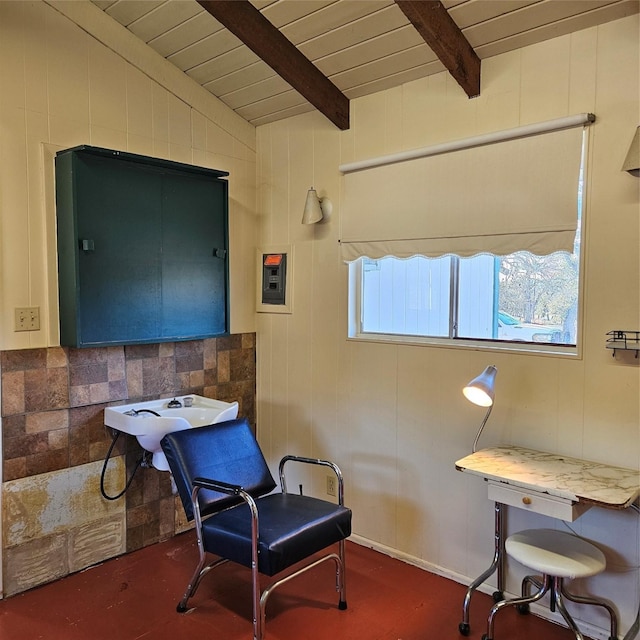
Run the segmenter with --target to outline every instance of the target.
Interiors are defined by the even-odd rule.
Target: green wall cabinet
[[[138,155],[86,146],[60,151],[56,156],[56,192],[61,345],[86,347],[188,340],[228,334],[228,192],[227,173]]]

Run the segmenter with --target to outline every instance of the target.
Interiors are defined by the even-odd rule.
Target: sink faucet
[[[159,413],[150,409],[143,409],[145,408],[137,410],[135,409],[131,409],[128,411],[124,412],[124,415],[135,416],[136,416],[142,413],[149,413],[155,415],[153,416],[161,417]]]
[[[174,397],[174,399],[169,402],[167,406],[169,407],[167,408],[180,408],[182,407],[182,403]]]

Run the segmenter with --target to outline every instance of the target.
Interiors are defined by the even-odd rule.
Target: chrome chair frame
[[[269,597],[275,589],[292,579],[326,561],[331,560],[335,562],[336,576],[336,590],[339,594],[338,608],[342,610],[346,609],[345,540],[338,540],[338,553],[329,553],[270,583],[261,594],[259,580],[258,548],[260,527],[259,520],[259,509],[255,499],[246,491],[241,486],[206,478],[199,477],[194,479],[191,497],[199,554],[199,561],[182,598],[177,606],[177,611],[183,613],[188,610],[187,602],[195,593],[203,577],[212,569],[229,561],[225,558],[218,558],[207,564],[207,554],[202,533],[202,525],[207,518],[202,517],[198,496],[201,490],[205,489],[240,498],[248,505],[251,515],[251,555],[253,626],[253,640],[263,640],[265,636],[266,603]],[[344,506],[344,482],[342,472],[336,464],[330,461],[299,456],[287,455],[280,460],[279,467],[280,486],[282,493],[287,493],[285,470],[285,464],[289,462],[326,466],[332,469],[337,479],[337,501],[339,506]]]

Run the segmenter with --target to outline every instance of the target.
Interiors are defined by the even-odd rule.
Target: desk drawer
[[[589,505],[585,505],[571,500],[520,488],[488,480],[488,498],[494,501],[567,521],[573,521],[589,509]]]

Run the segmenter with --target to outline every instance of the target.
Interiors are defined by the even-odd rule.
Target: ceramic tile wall
[[[255,334],[248,333],[195,341],[89,349],[51,348],[0,352],[2,390],[3,486],[6,498],[3,507],[5,593],[9,595],[125,551],[134,550],[166,538],[187,527],[179,500],[172,495],[170,474],[150,468],[138,468],[124,497],[109,503],[99,494],[99,476],[113,437],[103,424],[103,410],[107,404],[192,393],[227,401],[239,401],[239,415],[247,417],[255,428]],[[122,436],[115,444],[105,486],[108,495],[118,494],[133,471],[142,452],[134,437]],[[87,545],[93,553],[82,552]],[[49,518],[57,524],[48,526]],[[88,544],[92,529],[95,535]]]

